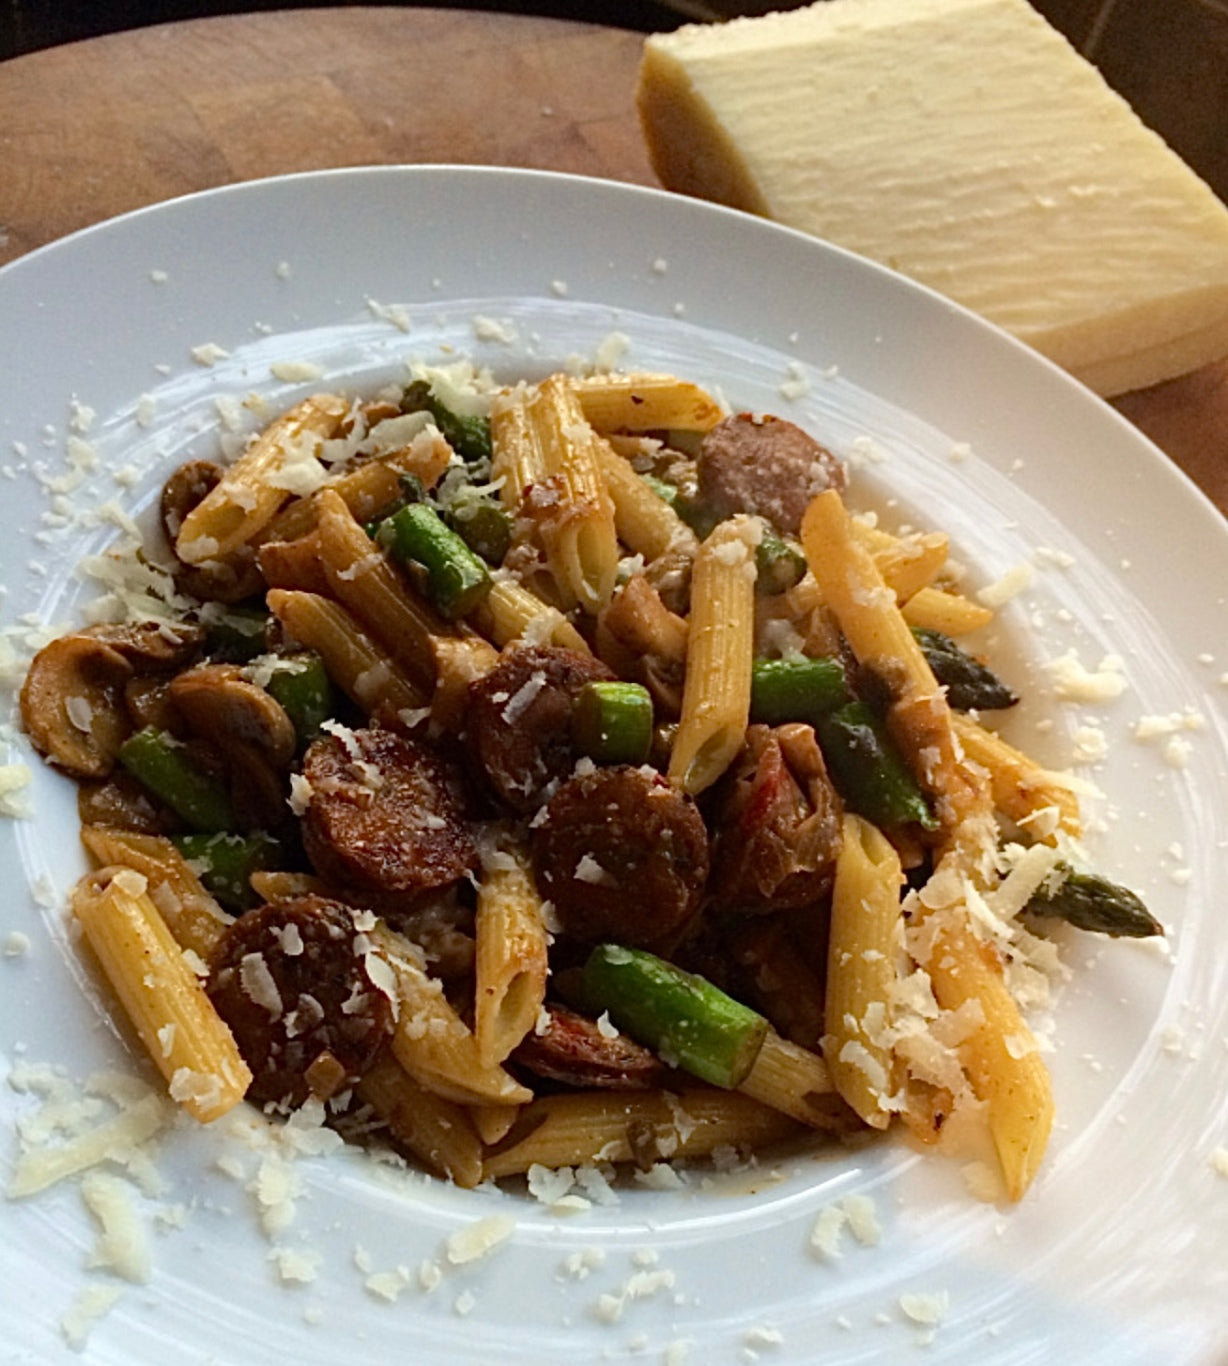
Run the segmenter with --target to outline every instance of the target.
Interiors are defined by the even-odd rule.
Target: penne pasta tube
[[[754,645],[755,549],[761,525],[754,519],[740,515],[719,524],[702,543],[694,566],[681,718],[670,754],[669,778],[692,796],[702,791],[718,779],[742,747],[749,716]]]
[[[395,504],[402,496],[401,475],[412,474],[419,478],[425,488],[432,488],[453,458],[452,449],[434,428],[428,428],[429,442],[419,438],[409,445],[366,461],[329,479],[319,492],[327,490],[340,496],[356,520],[365,523]],[[275,516],[262,533],[263,540],[293,540],[310,532],[316,524],[318,509],[318,493],[294,499]]]
[[[803,548],[822,595],[859,663],[877,673],[893,697],[887,717],[893,736],[911,763],[915,777],[935,800],[942,826],[948,837],[965,823],[985,814],[989,796],[984,782],[962,764],[952,725],[950,708],[929,664],[867,547],[860,543],[838,492],[830,489],[810,500],[800,528]]]
[[[693,531],[664,499],[657,495],[626,459],[614,451],[607,441],[598,440],[595,447],[598,465],[613,503],[615,523],[619,538],[633,554],[639,554],[648,562],[668,553],[675,553],[693,558],[698,548],[698,541]]]
[[[903,617],[910,627],[937,630],[949,636],[959,636],[984,627],[993,620],[994,614],[992,610],[961,595],[930,586],[926,586],[913,593],[902,606]]]
[[[830,489],[812,499],[803,518],[801,533],[802,545],[824,601],[833,612],[857,660],[864,665],[882,667],[894,689],[928,695],[939,692],[938,685],[918,643],[895,605],[895,595],[884,581],[870,550],[859,540],[838,491]]]
[[[146,878],[152,898],[177,943],[207,963],[222,932],[233,919],[215,900],[169,838],[112,827],[93,825],[82,827],[81,838],[89,853],[99,866],[120,865],[132,868]]]
[[[429,704],[429,694],[419,688],[386,656],[386,652],[361,627],[342,606],[318,594],[296,591],[272,590],[267,594],[268,607],[297,642],[320,653],[330,678],[366,712],[404,723],[412,714]]]
[[[504,479],[503,500],[532,521],[562,605],[595,613],[609,598],[616,582],[619,556],[613,506],[597,463],[597,437],[585,419],[567,376],[554,373],[532,389],[518,391],[495,405],[492,414],[493,474]]]
[[[463,691],[471,679],[489,671],[497,660],[497,653],[486,640],[445,620],[413,592],[385,555],[373,544],[337,492],[323,489],[317,500],[319,549],[329,591],[386,649],[388,655],[424,694],[429,695],[441,681],[440,661],[446,662],[449,681]]]
[[[932,583],[945,564],[948,556],[948,537],[942,532],[919,533],[899,537],[868,527],[854,519],[851,524],[856,539],[869,549],[876,566],[884,581],[891,589],[900,603],[906,602],[918,591]]]
[[[317,458],[324,441],[337,434],[350,409],[346,399],[323,393],[307,399],[274,420],[260,432],[212,490],[185,516],[175,543],[176,554],[187,564],[198,564],[229,552],[252,540],[267,525],[305,479],[321,482],[325,473]]]
[[[473,1188],[482,1179],[482,1143],[464,1107],[446,1099],[421,1086],[401,1066],[386,1048],[362,1076],[357,1087],[359,1097],[385,1122],[392,1137],[432,1171],[463,1188]]]
[[[991,951],[977,941],[960,913],[940,912],[930,952],[924,965],[929,973],[935,996],[942,1009],[953,1012],[971,1003],[980,1021],[958,1049],[975,1092],[987,1105],[989,1127],[1009,1198],[1017,1201],[1024,1195],[1043,1159],[1054,1119],[1054,1104],[1049,1074]]]
[[[967,760],[981,767],[988,775],[990,793],[994,806],[1017,824],[1027,824],[1048,807],[1056,811],[1056,824],[1063,832],[1076,837],[1081,833],[1081,819],[1077,795],[1059,777],[1044,768],[996,734],[964,715],[953,713],[952,719],[955,735]],[[1052,835],[1038,833],[1038,838],[1052,840]]]
[[[229,1029],[217,1012],[148,893],[146,879],[130,868],[108,867],[81,879],[73,890],[70,906],[132,1025],[169,1086],[171,1096],[202,1124],[223,1116],[242,1100],[253,1078]]]
[[[468,1107],[469,1117],[483,1145],[492,1146],[502,1141],[507,1135],[516,1122],[520,1111],[518,1107],[506,1105],[475,1105]]]
[[[891,1117],[885,1101],[894,1092],[892,1051],[885,1035],[891,1024],[890,1003],[896,976],[897,931],[900,923],[900,892],[904,880],[898,854],[880,830],[857,815],[844,815],[842,841],[837,861],[830,916],[823,1050],[836,1090],[867,1125],[885,1129]]]
[[[559,646],[585,653],[590,653],[587,641],[558,608],[545,602],[528,588],[506,574],[496,573],[491,589],[471,617],[473,623],[482,634],[500,648],[516,640]]]
[[[643,1166],[676,1158],[709,1156],[720,1147],[754,1151],[800,1131],[793,1119],[744,1095],[715,1088],[691,1087],[674,1092],[566,1092],[536,1100],[522,1110],[506,1141],[486,1154],[483,1171],[487,1180],[526,1172],[533,1166],[557,1167],[634,1161]]]
[[[679,430],[708,431],[727,415],[721,405],[698,385],[669,375],[644,373],[624,375],[610,373],[572,380],[586,420],[599,432]]]
[[[835,1127],[836,1110],[831,1103],[833,1087],[831,1074],[822,1057],[813,1051],[783,1038],[773,1030],[769,1030],[748,1075],[737,1088],[740,1092],[813,1128],[828,1129]]]
[[[475,972],[474,1027],[479,1060],[487,1067],[501,1063],[534,1027],[545,1000],[548,971],[547,955],[549,936],[526,851],[511,841],[492,842],[483,851],[475,917]]]
[[[533,1094],[497,1064],[485,1064],[480,1057],[476,1037],[449,1002],[438,979],[430,977],[421,964],[416,947],[381,924],[372,934],[377,948],[388,961],[396,977],[399,1005],[391,1047],[397,1061],[419,1084],[435,1094],[462,1105],[519,1105],[531,1100]]]

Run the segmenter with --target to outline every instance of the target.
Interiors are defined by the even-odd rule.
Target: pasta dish
[[[1055,1113],[1050,1080],[1018,986],[1053,957],[1045,927],[1061,921],[1098,934],[1147,936],[1161,929],[1135,896],[1086,865],[1074,789],[1000,736],[986,719],[1018,699],[970,645],[994,613],[959,587],[941,530],[892,532],[858,513],[844,463],[800,427],[773,415],[731,412],[700,386],[672,375],[561,372],[507,386],[458,362],[374,395],[314,394],[269,421],[229,465],[194,460],[174,471],[161,491],[159,534],[121,564],[92,621],[43,647],[20,694],[25,731],[48,761],[77,780],[82,839],[95,867],[73,889],[72,910],[120,1005],[179,1104],[207,1124],[245,1100],[282,1113],[315,1101],[350,1138],[380,1138],[461,1187],[561,1166],[637,1164],[751,1152],[812,1131],[835,1138],[901,1126],[924,1145],[983,1137],[1009,1199],[1021,1198],[1041,1163]]]

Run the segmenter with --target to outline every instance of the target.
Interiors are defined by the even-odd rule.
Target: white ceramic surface
[[[66,623],[90,591],[74,567],[116,534],[109,507],[140,513],[176,460],[213,451],[228,402],[254,391],[279,404],[317,386],[275,380],[270,364],[311,359],[329,383],[372,386],[449,344],[506,374],[538,373],[624,333],[627,367],[669,369],[719,388],[732,404],[793,417],[854,463],[856,500],[912,522],[947,528],[975,587],[1028,563],[1032,582],[1002,610],[989,645],[1025,698],[1011,731],[1056,766],[1099,735],[1108,748],[1082,772],[1095,785],[1093,850],[1103,869],[1140,890],[1170,930],[1171,957],[1137,944],[1068,939],[1071,976],[1056,1005],[1058,1129],[1038,1183],[1018,1209],[976,1204],[956,1168],[889,1141],[857,1152],[800,1154],[740,1178],[692,1179],[681,1191],[620,1190],[618,1202],[560,1214],[515,1193],[465,1192],[379,1167],[355,1153],[293,1164],[302,1189],[286,1229],[263,1231],[249,1190],[260,1156],[227,1134],[179,1123],[160,1144],[161,1190],[135,1196],[141,1217],[157,1226],[152,1279],[132,1286],[86,1267],[98,1231],[73,1182],[26,1201],[0,1201],[0,1361],[30,1363],[489,1362],[947,1362],[1223,1363],[1228,1357],[1228,1182],[1212,1159],[1228,1142],[1228,933],[1222,885],[1228,829],[1228,528],[1169,462],[1104,405],[1036,357],[966,314],[884,271],[802,236],[697,202],[610,183],[516,171],[427,167],[340,171],[239,186],[145,210],[45,248],[0,271],[0,627],[19,627],[25,612]],[[62,895],[81,868],[70,785],[36,767],[30,819],[0,824],[0,1066],[53,1063],[78,1083],[105,1068],[149,1076],[114,1027],[66,932]],[[1117,701],[1082,707],[1055,698],[1046,664],[1073,649],[1088,669],[1119,655],[1129,687]],[[818,1212],[854,1191],[873,1196],[883,1232],[873,1247],[846,1236],[835,1260],[807,1247]],[[479,1264],[453,1267],[443,1254],[449,1234],[487,1215],[511,1216],[515,1232]],[[123,1291],[77,1352],[64,1345],[59,1320],[94,1285]],[[0,1080],[0,1175],[12,1169],[16,1123],[37,1101]],[[1133,737],[1141,717],[1183,716],[1177,748]],[[313,1280],[282,1283],[277,1248],[313,1263]],[[942,1291],[948,1308],[931,1330],[904,1309]],[[85,476],[64,503],[51,483],[71,469],[70,437]],[[504,340],[479,340],[474,318],[497,319]],[[37,763],[17,735],[0,761]],[[227,353],[206,366],[191,353],[209,343]]]

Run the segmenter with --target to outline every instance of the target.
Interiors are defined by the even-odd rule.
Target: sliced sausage
[[[693,800],[673,788],[659,773],[648,767],[615,766],[578,774],[562,785],[547,804],[532,833],[533,860],[541,894],[552,901],[566,934],[589,941],[609,938],[633,947],[661,944],[681,931],[696,913],[708,871],[709,852],[706,827]]]
[[[812,728],[799,723],[773,728],[761,725],[750,726],[743,752],[718,791],[713,823],[712,873],[708,887],[717,908],[764,912],[811,904],[830,894],[840,843],[842,804],[830,781]]]
[[[628,1090],[648,1089],[666,1084],[670,1071],[653,1052],[615,1030],[604,1031],[599,1023],[564,1006],[551,1004],[545,1012],[544,1027],[530,1032],[512,1054],[512,1061],[538,1076],[570,1086],[585,1088]]]
[[[311,793],[302,820],[303,846],[317,873],[341,889],[398,898],[408,905],[421,894],[449,886],[474,866],[477,854],[457,795],[456,778],[442,759],[424,745],[386,730],[366,729],[324,735],[312,743],[304,756],[302,774]]]
[[[781,418],[740,413],[723,420],[704,436],[698,466],[700,501],[720,520],[741,511],[761,516],[789,535],[797,536],[806,506],[815,495],[829,488],[843,489],[846,475],[838,458],[799,427]]]
[[[572,714],[576,695],[590,681],[614,679],[614,673],[594,656],[560,647],[526,646],[506,650],[495,668],[470,686],[470,709],[466,724],[467,748],[480,775],[508,806],[523,815],[538,808],[551,785],[570,775],[579,756],[572,739]]]
[[[256,1102],[299,1106],[313,1094],[323,1100],[359,1079],[391,1032],[394,1018],[391,1000],[374,982],[366,962],[369,949],[365,936],[357,935],[351,910],[338,901],[311,895],[263,906],[240,917],[224,931],[215,949],[207,990],[220,1015],[230,1027],[254,1078],[247,1097]]]

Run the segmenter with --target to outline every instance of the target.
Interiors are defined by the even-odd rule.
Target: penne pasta
[[[388,660],[382,648],[368,636],[343,607],[318,594],[297,591],[275,590],[268,593],[268,606],[295,641],[320,653],[330,677],[365,711],[402,723],[429,703],[429,694],[417,687],[397,666]]]
[[[487,1180],[523,1173],[538,1165],[550,1168],[634,1161],[644,1166],[677,1158],[707,1156],[719,1149],[756,1150],[800,1131],[795,1120],[742,1094],[710,1088],[688,1087],[675,1093],[657,1091],[564,1093],[540,1098],[522,1110],[506,1140],[486,1154],[483,1170]]]
[[[497,575],[490,590],[472,615],[473,623],[479,631],[500,648],[516,641],[528,643],[553,645],[588,653],[590,648],[583,636],[557,607],[545,602],[527,587],[510,577]]]
[[[525,850],[512,841],[491,841],[483,850],[475,920],[475,970],[474,1029],[479,1060],[487,1067],[503,1062],[536,1023],[546,996],[548,935],[542,907]]]
[[[482,1143],[465,1108],[423,1087],[406,1072],[389,1050],[384,1050],[364,1074],[357,1087],[359,1097],[383,1120],[395,1141],[415,1156],[430,1170],[464,1188],[473,1188],[482,1178]]]
[[[845,814],[830,914],[823,1050],[836,1090],[868,1126],[885,1129],[891,1117],[887,1101],[894,1091],[893,1060],[887,1033],[891,1025],[890,1005],[896,973],[901,888],[904,880],[897,852],[881,832],[858,815]]]
[[[928,970],[936,998],[943,1009],[951,1013],[969,1005],[979,1020],[959,1050],[976,1094],[987,1103],[989,1131],[998,1157],[1009,1199],[1020,1200],[1034,1178],[1046,1150],[1055,1114],[1051,1081],[1034,1039],[1005,983],[992,951],[979,945],[959,913],[936,912],[942,918],[924,966]]]
[[[586,420],[567,376],[551,375],[534,388],[515,392],[496,405],[492,417],[495,478],[504,478],[502,497],[518,514],[532,521],[562,606],[594,613],[609,599],[617,577],[619,551],[612,504],[598,465],[596,436]]]
[[[401,479],[406,473],[416,476],[428,490],[432,488],[453,459],[453,450],[434,428],[427,428],[426,441],[420,437],[409,445],[366,461],[354,468],[329,478],[318,492],[328,491],[339,496],[359,523],[365,523],[395,504],[403,495]],[[294,540],[309,533],[317,525],[318,493],[297,498],[283,508],[261,533],[264,540]]]
[[[931,586],[924,586],[914,593],[904,602],[901,609],[903,617],[910,627],[937,630],[949,636],[959,636],[986,627],[995,618],[992,610],[961,595]]]
[[[694,567],[682,712],[669,760],[669,778],[691,796],[703,791],[719,778],[742,747],[749,714],[754,635],[755,548],[759,524],[749,517],[734,517],[718,525],[702,543]]]
[[[212,490],[185,516],[175,542],[176,554],[187,564],[200,564],[220,555],[224,556],[256,537],[305,480],[319,484],[325,476],[317,457],[324,441],[338,433],[349,410],[348,402],[339,396],[325,394],[310,397],[266,426]]]
[[[533,1094],[496,1063],[486,1064],[480,1056],[476,1038],[444,995],[441,982],[424,971],[414,946],[383,926],[373,936],[377,948],[387,959],[396,977],[399,1005],[391,1047],[397,1061],[424,1089],[462,1105],[519,1105],[531,1100]]]
[[[221,1020],[148,893],[146,879],[130,868],[108,867],[80,880],[71,895],[72,910],[125,1012],[152,1059],[168,1083],[171,1095],[199,1122],[208,1123],[224,1115],[241,1101],[253,1077],[225,1023]]]
[[[445,620],[412,591],[387,558],[374,546],[338,493],[325,489],[317,498],[320,559],[330,594],[353,614],[363,628],[378,640],[394,663],[425,696],[442,686],[445,696],[452,698],[467,687],[469,681],[494,667],[498,653],[480,636]],[[454,702],[451,710],[457,713],[459,705]]]
[[[1056,813],[1056,827],[1076,838],[1082,830],[1077,796],[1061,779],[997,735],[966,716],[955,713],[952,718],[955,735],[967,760],[977,765],[987,773],[992,800],[996,808],[1017,824],[1027,825],[1041,812],[1051,808]],[[1053,839],[1052,832],[1038,832],[1036,838]]]
[[[99,866],[118,865],[132,868],[146,879],[151,895],[170,931],[181,948],[194,952],[203,963],[208,961],[221,933],[233,919],[215,900],[169,838],[100,825],[82,826],[81,838],[89,853]]]
[[[726,414],[722,406],[699,386],[670,375],[652,374],[599,374],[572,381],[586,419],[598,432],[682,430],[704,432],[715,426]]]
[[[696,535],[664,499],[657,495],[625,458],[615,452],[607,442],[599,440],[595,446],[597,462],[613,504],[615,523],[619,538],[631,552],[650,562],[670,552],[692,559],[698,548]]]
[[[839,1110],[831,1104],[833,1086],[828,1067],[818,1053],[783,1038],[770,1029],[748,1074],[738,1087],[740,1092],[813,1128],[835,1129]]]

